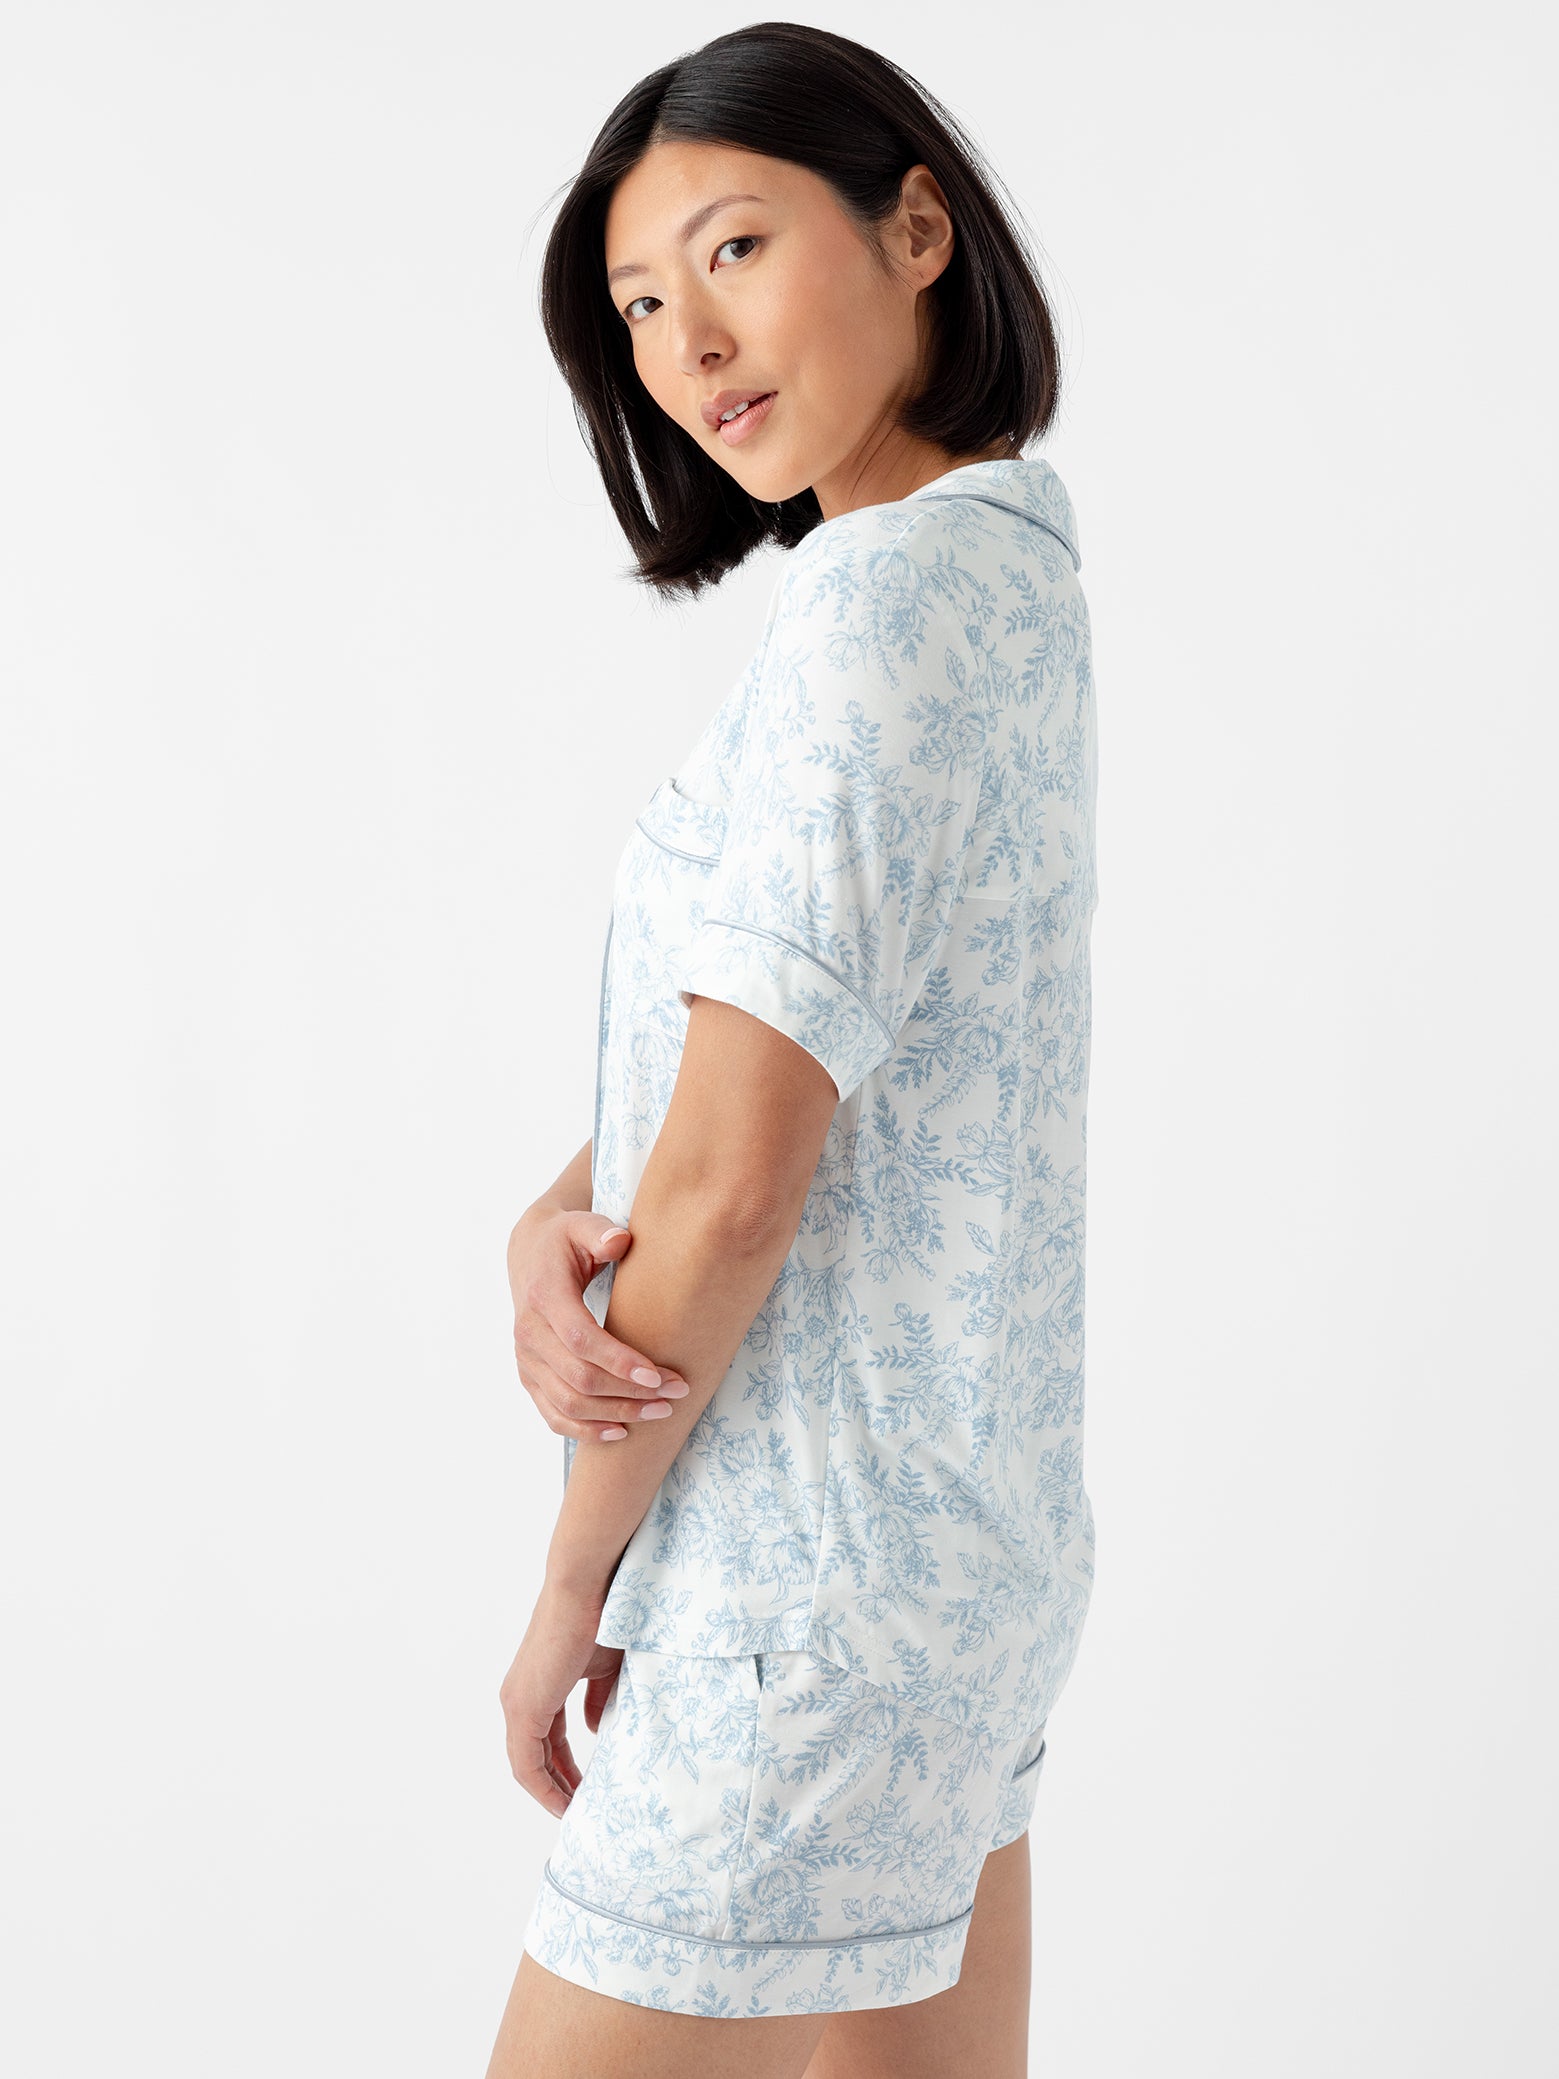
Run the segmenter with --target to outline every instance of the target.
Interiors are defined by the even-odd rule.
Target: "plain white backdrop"
[[[67,5],[7,13],[0,81],[0,529],[4,1034],[3,1941],[0,2063],[29,2079],[116,2071],[174,2079],[480,2079],[555,1824],[509,1777],[497,1688],[528,1618],[561,1485],[561,1448],[515,1379],[503,1248],[513,1219],[591,1133],[598,973],[613,871],[632,816],[743,668],[778,564],[754,562],[696,607],[661,607],[638,588],[539,331],[534,288],[553,201],[613,104],[644,73],[753,15],[415,4]],[[1073,495],[1094,634],[1101,754],[1089,1216],[1087,1475],[1099,1540],[1097,1588],[1035,1816],[1034,2072],[1058,2079],[1450,2079],[1553,2071],[1555,1255],[1553,140],[1538,7],[974,5],[807,14],[906,64],[971,127],[1034,226],[1065,342],[1063,415],[1042,447]]]

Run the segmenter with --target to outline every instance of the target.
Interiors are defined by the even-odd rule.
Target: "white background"
[[[510,1780],[496,1690],[527,1620],[561,1483],[561,1451],[515,1380],[503,1253],[510,1223],[591,1133],[597,984],[612,873],[633,812],[689,745],[746,660],[777,565],[765,557],[693,608],[640,593],[538,329],[534,284],[555,197],[620,94],[745,11],[657,25],[644,10],[269,3],[8,9],[0,76],[4,975],[3,1950],[0,2062],[16,2073],[313,2079],[482,2073],[554,1822]],[[1102,764],[1090,1140],[1088,1483],[1100,1542],[1093,1612],[1052,1736],[1035,1826],[1035,2071],[1057,2079],[1535,2076],[1553,2070],[1554,898],[1553,164],[1537,7],[994,7],[852,6],[813,16],[895,56],[969,122],[1035,226],[1066,343],[1064,412],[1043,448],[1074,497],[1095,642]]]

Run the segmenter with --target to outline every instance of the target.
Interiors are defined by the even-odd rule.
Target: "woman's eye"
[[[739,235],[722,243],[716,250],[716,259],[731,246],[755,247],[763,241],[755,235]],[[660,299],[647,295],[632,300],[623,310],[624,321],[630,324],[637,322],[635,315],[637,306],[644,304],[656,304]],[[735,256],[737,261],[745,258],[749,255],[745,252]]]

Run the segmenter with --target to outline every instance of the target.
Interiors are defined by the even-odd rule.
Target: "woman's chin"
[[[751,497],[763,503],[778,504],[796,496],[810,487],[811,477],[798,470],[777,466],[767,458],[760,465],[755,456],[749,466],[744,457],[733,466],[728,460],[726,466],[730,474]]]

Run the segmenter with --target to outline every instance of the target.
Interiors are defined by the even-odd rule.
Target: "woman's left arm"
[[[690,1391],[663,1416],[630,1422],[628,1436],[611,1444],[580,1437],[549,1547],[543,1587],[524,1640],[501,1688],[512,1771],[554,1813],[564,1810],[578,1775],[568,1750],[564,1711],[567,1696],[582,1678],[591,1684],[585,1707],[599,1718],[621,1651],[596,1646],[595,1633],[613,1571],[680,1448],[732,1364],[792,1247],[840,1093],[821,1062],[789,1036],[732,1004],[694,994],[674,1092],[633,1198],[633,1246],[615,1269],[605,1327],[687,1381]]]

